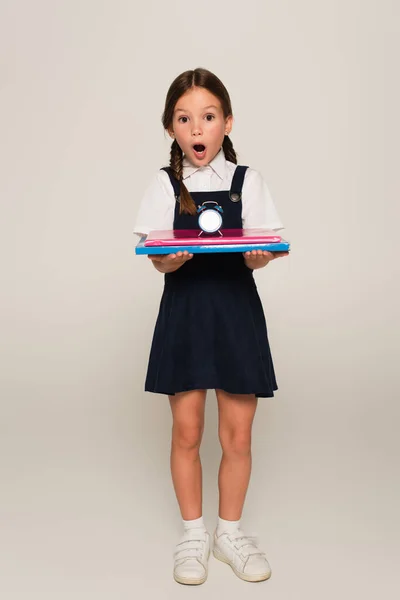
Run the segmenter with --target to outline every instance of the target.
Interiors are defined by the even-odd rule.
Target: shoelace
[[[239,550],[244,557],[249,557],[255,555],[265,556],[265,552],[261,551],[258,547],[258,539],[254,536],[246,536],[243,532],[239,531],[236,533],[230,534],[227,536],[229,541],[233,542],[235,548]]]

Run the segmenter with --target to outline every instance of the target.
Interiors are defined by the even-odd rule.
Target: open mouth
[[[203,158],[205,155],[206,151],[206,147],[202,144],[197,144],[193,146],[193,150],[197,158]]]

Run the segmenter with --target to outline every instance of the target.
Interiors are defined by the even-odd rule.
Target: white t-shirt
[[[168,174],[161,169],[155,176],[146,190],[141,202],[133,232],[139,235],[148,233],[153,230],[168,230],[173,229],[174,212],[176,200]],[[245,176],[242,192],[242,228],[267,228],[277,231],[285,228],[281,222],[266,183],[258,172],[248,167]],[[189,192],[196,192],[226,190],[230,189],[236,165],[226,159],[222,149],[207,166],[199,167],[192,165],[184,156],[183,163],[183,180]]]

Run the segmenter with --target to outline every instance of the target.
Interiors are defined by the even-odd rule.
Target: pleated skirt
[[[145,385],[145,391],[170,395],[196,389],[221,389],[233,394],[254,394],[258,397],[272,397],[278,388],[269,343],[265,316],[252,271],[243,265],[243,257],[224,255],[214,258],[197,255],[177,271],[165,276],[165,282],[152,342]]]

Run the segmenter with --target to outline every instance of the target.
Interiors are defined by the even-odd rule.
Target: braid
[[[181,149],[176,140],[174,140],[171,146],[170,157],[170,166],[176,178],[180,183],[180,214],[185,213],[193,215],[197,214],[197,208],[188,190],[183,182],[183,154]]]
[[[237,156],[232,143],[228,135],[225,135],[223,142],[223,149],[225,156],[227,160],[234,163],[235,164],[237,164]]]
[[[181,149],[176,140],[174,140],[171,146],[170,157],[170,166],[172,169],[177,180],[180,181],[182,180],[182,174],[183,168],[182,164],[183,154]]]

